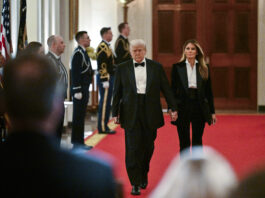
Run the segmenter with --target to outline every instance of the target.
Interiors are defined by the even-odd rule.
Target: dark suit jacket
[[[7,140],[1,147],[0,153],[1,159],[0,168],[1,172],[0,183],[1,195],[6,195],[9,197],[71,197],[75,198],[79,197],[108,198],[115,198],[115,185],[111,168],[106,163],[88,155],[75,154],[68,151],[59,150],[57,147],[53,145],[53,140],[39,133],[33,132],[21,132],[13,132]]]
[[[187,115],[188,87],[188,79],[186,65],[185,61],[181,62],[180,62],[173,65],[172,70],[171,76],[172,82],[172,89],[174,94],[178,109],[178,114],[180,114],[184,119]],[[209,71],[209,76],[208,80],[203,80],[199,72],[199,66],[197,62],[196,67],[197,81],[198,97],[200,105],[202,109],[205,120],[210,126],[211,122],[211,115],[215,113],[215,112],[212,89],[211,82],[210,73]],[[176,124],[176,122],[173,123]]]
[[[123,63],[118,66],[115,76],[114,90],[113,95],[113,107],[112,112],[113,116],[120,116],[121,127],[128,129],[132,128],[135,124],[137,111],[137,92],[134,69],[133,60],[128,61]],[[168,104],[175,110],[175,104],[174,97],[170,88],[167,78],[163,69],[162,65],[152,60],[146,59],[147,74],[146,97],[146,107],[145,109],[147,117],[146,119],[148,123],[147,124],[150,129],[156,129],[162,127],[164,124],[161,102],[160,101],[160,91],[162,91],[165,97]]]
[[[46,56],[50,59],[52,63],[56,68],[59,74],[59,80],[60,86],[61,84],[64,88],[64,95],[66,99],[67,97],[68,80],[68,74],[66,69],[62,62],[58,59],[50,52],[48,52]]]
[[[84,87],[85,88],[87,92],[87,90],[89,86],[92,81],[93,76],[93,72],[89,56],[88,56],[86,51],[83,50],[81,46],[79,46],[74,50],[71,62],[71,80],[72,78],[71,87],[71,94],[74,95],[74,94],[82,91]]]

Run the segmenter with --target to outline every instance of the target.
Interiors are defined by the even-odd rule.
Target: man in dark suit
[[[61,60],[61,55],[64,53],[65,45],[63,38],[61,36],[53,35],[48,38],[47,42],[49,49],[49,51],[46,56],[48,57],[56,68],[59,74],[59,82],[64,88],[64,99],[68,98],[67,97],[68,79],[68,74],[66,69],[64,65]],[[64,118],[64,101],[62,101],[61,105],[63,110],[60,121],[57,127],[56,134],[59,147],[62,135],[63,130]]]
[[[72,134],[72,138],[71,140],[74,148],[81,146],[87,149],[91,149],[91,147],[84,145],[84,129],[86,110],[89,98],[89,87],[92,81],[93,76],[93,72],[90,60],[86,52],[86,48],[90,46],[90,39],[86,31],[81,31],[76,34],[76,40],[79,46],[74,50],[71,62],[71,77],[72,81],[71,88],[71,94],[73,97],[73,111]]]
[[[131,59],[131,57],[130,53],[128,37],[130,33],[130,29],[128,23],[122,22],[124,23],[119,24],[118,29],[120,33],[120,35],[117,39],[115,45],[115,50],[116,56],[115,63],[118,64],[119,64],[126,61]]]
[[[107,27],[103,27],[100,32],[102,39],[97,49],[97,60],[98,70],[97,79],[97,83],[99,90],[100,98],[98,110],[98,132],[104,134],[113,134],[116,132],[111,130],[110,130],[107,124],[108,124],[110,115],[111,106],[111,102],[113,89],[113,85],[115,68],[114,61],[114,55],[110,45],[110,43],[112,40],[113,35],[112,34],[111,28]]]
[[[145,42],[139,39],[131,41],[131,52],[133,59],[118,65],[115,77],[112,114],[116,122],[121,124],[121,127],[125,129],[126,159],[126,168],[132,186],[132,190],[131,194],[136,195],[140,195],[140,187],[144,189],[147,187],[148,179],[149,164],[154,150],[154,142],[156,138],[157,129],[163,126],[164,122],[161,103],[160,102],[160,91],[162,91],[168,104],[172,110],[172,118],[175,119],[177,114],[173,95],[164,71],[162,65],[154,61],[145,58],[146,50]]]
[[[54,133],[59,120],[62,109],[60,104],[64,98],[64,91],[62,87],[58,82],[58,74],[55,68],[46,57],[35,55],[24,55],[13,60],[6,65],[4,71],[4,80],[5,100],[8,114],[11,124],[10,135],[0,148],[1,164],[0,162],[1,178],[0,182],[1,190],[1,195],[11,197],[98,197],[115,198],[115,185],[111,167],[106,163],[89,155],[75,154],[69,151],[64,151],[54,144]]]

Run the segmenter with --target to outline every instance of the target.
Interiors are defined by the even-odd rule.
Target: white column
[[[10,11],[11,19],[10,17],[11,23],[11,38],[12,42],[13,50],[12,56],[15,57],[17,52],[18,33],[19,25],[19,18],[20,4],[20,0],[13,0],[11,1],[10,2]],[[2,1],[1,2],[2,4]]]
[[[128,15],[128,22],[129,24],[131,29],[131,33],[129,38],[130,40],[135,39],[144,39],[147,45],[147,57],[152,59],[152,0],[146,0],[138,1],[140,0],[136,0],[129,4]]]
[[[26,22],[27,30],[28,42],[35,41],[39,41],[39,36],[38,27],[39,21],[38,23],[39,16],[38,18],[39,0],[38,1],[34,0],[35,1],[27,1],[27,13]]]

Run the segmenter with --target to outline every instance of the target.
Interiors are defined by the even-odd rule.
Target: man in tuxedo
[[[64,99],[64,86],[57,81],[59,76],[56,69],[46,57],[35,55],[24,55],[18,57],[7,64],[4,69],[3,85],[4,84],[6,108],[11,124],[10,133],[7,139],[0,147],[1,164],[0,162],[1,178],[0,182],[1,190],[1,195],[11,197],[98,197],[115,198],[115,184],[112,172],[112,168],[107,163],[88,154],[84,155],[80,153],[78,154],[71,151],[63,150],[54,144],[54,135],[62,110],[61,104]]]
[[[164,122],[161,103],[160,102],[160,90],[164,95],[167,102],[172,111],[172,120],[176,119],[177,112],[173,94],[164,71],[162,65],[145,57],[146,53],[146,46],[144,40],[137,39],[130,42],[130,49],[133,59],[118,65],[115,77],[113,100],[113,106],[112,113],[116,123],[120,123],[121,127],[125,129],[126,161],[126,168],[132,187],[131,195],[140,195],[140,188],[145,189],[148,183],[148,177],[149,165],[154,149],[154,143],[157,133],[157,129],[163,126]]]
[[[97,49],[97,60],[98,70],[97,79],[97,83],[99,90],[100,98],[98,110],[98,132],[102,134],[115,134],[115,131],[110,130],[107,124],[108,124],[110,115],[111,107],[111,103],[113,88],[114,74],[115,70],[114,59],[114,55],[110,45],[111,40],[112,42],[113,35],[110,27],[103,27],[100,32],[102,39]]]
[[[128,37],[130,33],[130,29],[128,23],[122,22],[124,23],[119,24],[118,29],[120,33],[120,35],[116,41],[115,46],[116,59],[115,62],[117,64],[119,64],[126,61],[131,59],[131,57],[130,53]]]
[[[68,98],[67,97],[68,79],[68,74],[66,69],[64,65],[61,60],[61,55],[64,53],[65,45],[63,38],[61,36],[53,35],[48,38],[47,42],[49,49],[49,51],[46,56],[49,58],[57,70],[59,74],[59,83],[63,86],[64,90],[64,99]],[[59,147],[62,135],[63,130],[64,116],[64,101],[62,101],[61,105],[63,110],[60,121],[57,127],[56,131],[56,135]]]
[[[90,60],[85,49],[90,46],[90,38],[86,31],[81,31],[76,34],[75,38],[79,46],[74,50],[72,57],[71,64],[71,77],[72,81],[71,88],[71,94],[73,97],[73,111],[72,134],[72,138],[71,140],[74,148],[81,146],[86,149],[91,149],[91,146],[86,146],[84,143],[84,128],[86,111],[89,98],[89,87],[92,81],[93,76],[93,72]]]

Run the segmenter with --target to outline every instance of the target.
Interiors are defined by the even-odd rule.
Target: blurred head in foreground
[[[3,86],[4,84],[4,97],[8,115],[10,119],[12,130],[29,130],[34,131],[34,130],[46,132],[55,130],[54,128],[58,121],[58,116],[61,111],[59,103],[63,98],[62,95],[62,89],[58,83],[58,74],[55,67],[49,62],[46,57],[30,54],[22,55],[7,63],[4,69]]]
[[[226,160],[222,156],[212,149],[208,147],[194,147],[191,156],[189,151],[185,150],[183,152],[181,155],[181,160],[177,156],[173,161],[169,167],[161,182],[152,194],[150,198],[227,198],[233,189],[236,187],[237,181],[236,177],[232,169]]]
[[[249,175],[241,181],[237,189],[235,189],[235,190],[230,197],[231,198],[264,198],[265,196],[265,169],[261,170],[259,170],[254,172]]]

